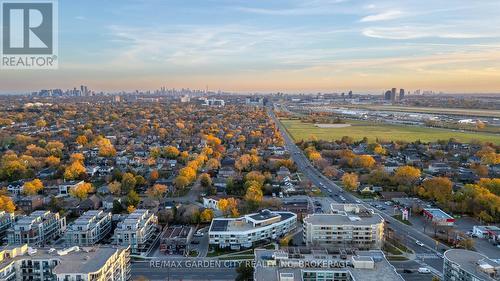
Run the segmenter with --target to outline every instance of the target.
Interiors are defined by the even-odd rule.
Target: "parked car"
[[[418,240],[416,240],[416,244],[422,247],[424,246],[424,244]]]
[[[415,272],[411,269],[405,269],[404,268],[403,273],[412,273]]]

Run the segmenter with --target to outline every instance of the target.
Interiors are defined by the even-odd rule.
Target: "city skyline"
[[[45,88],[71,88],[75,85],[84,84],[97,91],[150,90],[166,85],[172,88],[185,88],[219,90],[231,92],[341,92],[351,90],[358,92],[379,94],[391,87],[410,89],[427,89],[452,93],[500,93],[500,32],[496,27],[500,22],[496,15],[500,10],[499,1],[482,1],[478,4],[467,1],[363,1],[335,0],[295,1],[191,1],[126,1],[59,1],[59,70],[0,70],[1,93],[29,92]]]

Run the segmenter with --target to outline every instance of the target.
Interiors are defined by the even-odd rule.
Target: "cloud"
[[[437,25],[433,26],[410,26],[388,27],[370,27],[362,30],[362,35],[369,37],[383,39],[402,40],[424,38],[462,39],[492,38],[500,36],[500,33],[496,32],[481,32],[477,31],[473,32],[468,32],[465,30],[457,32],[455,26]]]
[[[289,7],[280,8],[240,7],[235,7],[236,10],[248,13],[258,14],[263,15],[286,16],[313,15],[323,15],[345,13],[351,13],[355,10],[351,7],[345,7],[341,5],[351,1],[349,0],[313,0],[309,1],[299,2]]]
[[[396,19],[401,17],[405,14],[398,10],[390,10],[385,12],[377,14],[366,16],[361,19],[360,22],[370,22],[383,21]]]
[[[140,28],[114,25],[108,27],[112,40],[118,47],[109,51],[115,58],[114,62],[134,62],[129,64],[135,66],[161,65],[166,66],[175,65],[182,68],[205,66],[239,66],[243,68],[289,67],[295,67],[324,59],[325,51],[325,46],[331,46],[333,41],[341,34],[351,34],[360,30],[348,29],[326,29],[312,30],[304,28],[279,28],[273,29],[242,25],[217,25],[213,26],[201,25],[182,25],[147,28]],[[328,47],[327,49],[330,56],[339,50]]]

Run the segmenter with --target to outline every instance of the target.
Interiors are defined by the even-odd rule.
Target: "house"
[[[95,165],[91,166],[86,167],[86,172],[90,177],[94,177],[98,171],[99,170],[99,166]]]
[[[100,208],[102,204],[102,202],[100,198],[94,194],[94,195],[89,196],[89,197],[81,202],[77,208],[77,213],[80,214],[90,210],[96,210]]]
[[[68,196],[71,188],[75,188],[85,183],[84,181],[68,181],[61,184],[59,186],[59,195],[62,196]]]
[[[383,190],[383,188],[379,186],[365,185],[363,186],[358,187],[358,192],[363,193],[375,193],[382,192]]]
[[[99,167],[98,171],[99,175],[103,176],[111,174],[114,169],[114,167],[112,166],[101,166],[103,167]]]
[[[217,190],[217,192],[224,192],[226,190],[227,184],[227,179],[220,177],[216,177],[213,181],[213,183]]]
[[[451,171],[452,170],[450,166],[448,164],[439,162],[435,162],[437,163],[431,163],[428,168],[428,171],[432,174],[443,174]]]
[[[119,197],[115,197],[111,195],[108,195],[102,199],[102,206],[105,210],[109,210],[113,209],[114,201],[116,200],[119,202],[121,202],[121,198]]]
[[[218,205],[219,199],[221,198],[217,197],[209,196],[211,197],[203,197],[203,207],[206,208],[210,209],[219,210]]]
[[[57,169],[53,168],[47,168],[38,172],[37,177],[40,179],[47,179],[52,177],[56,175],[57,171]]]
[[[394,198],[402,198],[407,197],[406,193],[402,192],[395,191],[393,192],[388,191],[384,192],[380,192],[382,199],[387,200],[392,200]]]
[[[140,203],[139,207],[143,209],[156,210],[157,210],[160,204],[158,200],[147,197],[140,202]]]
[[[176,167],[177,164],[177,160],[173,159],[171,159],[167,161],[167,165],[172,168]]]
[[[277,172],[277,176],[281,178],[287,177],[291,175],[291,174],[288,168],[284,166],[281,166]]]
[[[15,195],[20,195],[22,192],[24,187],[24,181],[17,181],[11,183],[7,186],[7,190],[10,194]]]
[[[235,172],[234,168],[226,166],[227,167],[222,167],[219,171],[218,175],[225,178],[235,177],[236,175],[236,170]]]
[[[122,157],[116,157],[116,164],[120,166],[125,166],[129,164],[129,160],[128,157],[124,156],[120,156]]]
[[[389,173],[391,173],[395,171],[398,167],[402,166],[402,164],[398,162],[391,161],[387,161],[385,165],[384,166],[384,170]]]
[[[235,159],[230,157],[226,157],[221,160],[221,167],[233,167],[235,163]]]
[[[18,199],[17,204],[18,208],[22,209],[25,213],[30,213],[42,207],[44,203],[44,197],[40,195],[35,195],[31,196],[24,196]]]

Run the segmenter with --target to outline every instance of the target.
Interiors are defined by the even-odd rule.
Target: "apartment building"
[[[333,252],[325,250],[315,250],[292,248],[285,250],[277,250],[257,249],[254,251],[255,259],[254,280],[259,281],[263,280],[270,281],[293,281],[297,280],[308,281],[363,281],[367,280],[376,281],[403,281],[404,279],[398,274],[393,266],[386,259],[382,251],[378,250],[366,251],[359,251],[348,253]]]
[[[15,219],[15,214],[13,213],[9,213],[4,211],[0,211],[0,239],[2,240],[7,237],[6,236],[7,231],[12,225]]]
[[[26,244],[19,246],[9,246],[0,250],[0,281],[18,281],[29,280],[52,281],[106,281],[110,280],[117,281],[125,281],[130,279],[130,260],[128,247],[106,247],[80,248],[77,246],[65,249],[54,249],[32,248]]]
[[[113,240],[116,245],[129,246],[132,254],[143,255],[148,253],[153,243],[157,238],[159,234],[158,220],[156,215],[145,209],[137,209],[126,217],[123,221],[119,222],[115,230]]]
[[[480,253],[462,249],[450,249],[444,253],[443,276],[443,281],[475,281],[480,280],[489,281],[500,280],[500,263],[491,259]]]
[[[371,210],[364,207],[358,204],[331,204],[331,213],[327,214],[311,214],[304,219],[303,230],[304,240],[307,246],[319,246],[329,248],[354,248],[367,250],[368,249],[381,249],[384,232],[384,221],[382,217]]]
[[[263,210],[257,213],[249,214],[239,218],[216,218],[212,220],[209,230],[209,243],[224,248],[229,247],[233,249],[246,248],[252,247],[256,243],[269,239],[277,239],[282,237],[292,230],[296,228],[297,220],[297,215],[291,212]]]
[[[69,225],[65,234],[65,245],[87,246],[91,246],[99,242],[109,235],[111,231],[112,221],[112,217],[111,213],[100,210],[91,210],[86,212],[71,224]]]
[[[9,245],[18,245],[27,244],[30,246],[41,246],[45,245],[53,240],[62,236],[66,228],[66,217],[61,217],[59,213],[53,213],[50,211],[36,211],[27,216],[21,216],[7,231],[7,238]]]

